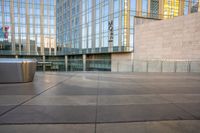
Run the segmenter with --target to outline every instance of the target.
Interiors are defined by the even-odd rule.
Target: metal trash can
[[[20,83],[27,82],[32,82],[35,74],[36,69],[36,65],[37,61],[36,59],[24,59],[6,58],[0,58],[0,83],[17,83],[22,82]]]

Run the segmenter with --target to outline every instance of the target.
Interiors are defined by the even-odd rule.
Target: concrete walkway
[[[0,84],[0,133],[28,133],[45,133],[43,132],[53,133],[134,133],[196,133],[200,132],[200,73],[121,73],[85,72],[64,73],[58,72],[45,72],[47,73],[38,72],[35,77],[34,82],[21,84]]]

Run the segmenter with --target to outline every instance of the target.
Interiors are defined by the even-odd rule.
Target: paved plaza
[[[21,84],[0,84],[0,133],[42,133],[46,132],[51,133],[196,133],[200,132],[200,73],[122,73],[100,72],[75,72],[71,73],[59,72],[37,72],[35,76],[34,82]]]

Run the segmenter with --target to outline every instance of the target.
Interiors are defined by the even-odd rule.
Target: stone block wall
[[[195,13],[187,16],[183,16],[177,17],[173,19],[157,21],[147,23],[140,25],[136,25],[135,30],[135,36],[134,55],[134,59],[149,60],[155,59],[158,60],[164,60],[168,59],[177,61],[178,60],[185,61],[185,60],[189,61],[200,60],[200,13]],[[185,67],[183,69],[179,71],[185,71]]]
[[[132,64],[133,58],[133,53],[113,53],[111,56],[111,71],[114,72],[132,72],[133,66],[132,67],[133,62]]]

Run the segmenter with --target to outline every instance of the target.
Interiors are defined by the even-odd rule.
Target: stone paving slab
[[[7,106],[2,106],[1,104],[0,109],[0,115],[5,112],[14,107],[13,105]]]
[[[136,95],[149,94],[154,94],[154,93],[151,89],[143,88],[145,87],[140,87],[140,89],[138,88],[139,89],[134,89],[134,87],[132,88],[123,89],[119,88],[121,89],[109,88],[110,89],[106,88],[100,88],[99,93],[99,95],[131,95],[138,94]]]
[[[168,101],[171,103],[200,103],[200,94],[159,94],[159,96]]]
[[[94,133],[95,129],[95,125],[93,124],[68,124],[70,125],[64,124],[41,124],[43,125],[38,124],[30,125],[32,124],[28,125],[0,125],[0,132],[3,133]]]
[[[72,133],[79,132],[113,133],[145,132],[161,132],[163,131],[175,133],[186,131],[195,133],[200,130],[198,125],[200,117],[200,74],[194,73],[126,73],[94,72],[75,72],[71,73],[51,72],[37,72],[34,81],[35,82],[22,84],[0,84],[0,133],[7,132],[44,132],[45,128],[49,132],[68,132]]]
[[[200,94],[158,94],[143,94],[139,95],[100,95],[99,97],[99,101],[98,105],[124,105],[141,104],[159,104],[176,103],[200,103]]]
[[[198,120],[179,120],[177,121],[164,121],[144,122],[123,123],[113,123],[97,124],[96,127],[96,133],[147,133],[198,133],[200,128],[200,121]],[[93,124],[41,124],[27,124],[23,125],[0,125],[0,131],[4,133],[42,133],[46,132],[51,133],[80,133],[95,133],[95,125]]]
[[[195,118],[196,119],[200,120],[200,103],[176,103],[176,105],[184,110],[189,113],[193,115]]]
[[[80,95],[72,96],[64,95],[66,96],[61,95],[57,95],[51,96],[41,95],[43,96],[38,96],[38,97],[33,99],[23,105],[42,105],[46,106],[44,105],[52,106],[50,105],[63,106],[78,106],[91,105],[96,106],[96,96],[90,96]]]
[[[162,121],[156,122],[158,121],[152,122],[143,122],[125,123],[119,123],[101,124],[97,124],[97,132],[95,133],[199,133],[200,125],[200,121],[198,120],[185,120],[181,121]]]
[[[147,104],[145,105],[121,105],[117,106],[113,105],[107,106],[98,106],[97,121],[100,122],[124,122],[129,121],[136,122],[141,121],[139,122],[146,121],[150,121],[169,120],[183,120],[194,119],[193,116],[181,109],[172,104]]]
[[[144,94],[142,95],[105,95],[99,96],[98,105],[130,105],[137,104],[135,105],[146,104],[163,104],[170,103],[170,102],[162,98],[161,96],[157,95]]]
[[[29,106],[21,106],[14,110],[10,112],[9,112],[0,118],[0,124],[6,123],[9,124],[18,124],[23,123],[21,124],[28,123],[73,123],[94,123],[95,121],[95,107],[89,106],[45,106],[31,105]]]
[[[0,106],[4,106],[17,105],[23,102],[24,101],[25,101],[31,98],[32,97],[34,96],[32,95],[4,95],[0,96]]]
[[[3,95],[36,95],[40,93],[48,88],[49,88],[56,85],[65,80],[69,79],[72,76],[70,75],[63,76],[55,75],[47,75],[43,73],[37,73],[34,79],[34,82],[27,83],[13,84],[0,84],[0,96]]]
[[[97,88],[91,88],[81,87],[80,85],[78,86],[71,86],[67,85],[63,86],[57,85],[59,86],[54,87],[48,91],[43,94],[46,95],[69,95],[67,96],[74,95],[97,95]]]

